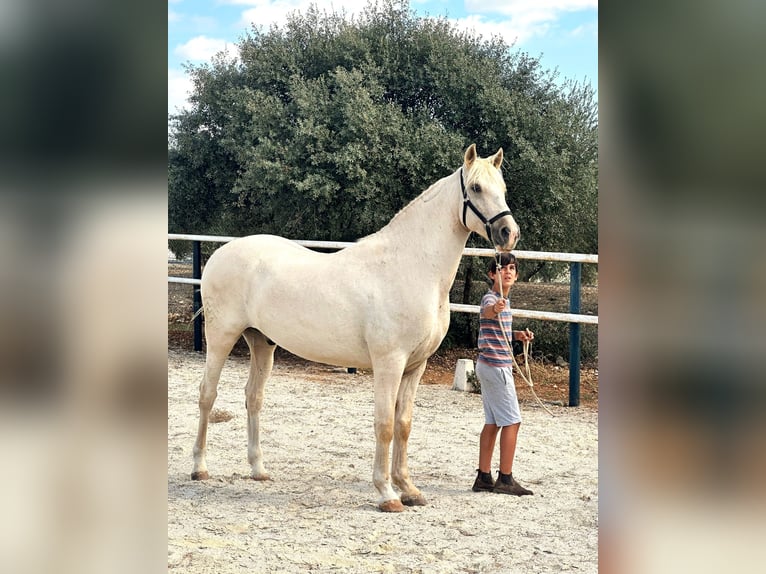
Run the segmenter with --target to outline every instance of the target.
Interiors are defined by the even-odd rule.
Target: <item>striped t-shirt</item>
[[[506,307],[496,318],[492,319],[480,315],[478,342],[479,355],[477,360],[491,366],[502,367],[512,367],[512,357],[502,333],[501,328],[505,331],[508,341],[512,341],[512,316],[509,299],[506,299]],[[498,293],[490,290],[483,297],[480,305],[481,309],[495,304],[501,297]]]

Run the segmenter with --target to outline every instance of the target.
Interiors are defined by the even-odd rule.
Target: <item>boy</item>
[[[476,492],[484,491],[521,496],[534,494],[519,484],[513,477],[512,468],[521,416],[512,373],[512,351],[509,347],[511,341],[531,341],[535,337],[531,331],[513,331],[510,303],[507,298],[511,286],[517,279],[516,257],[509,253],[502,253],[500,259],[500,269],[497,261],[493,259],[488,270],[488,275],[493,284],[491,289],[482,297],[478,343],[479,353],[476,366],[476,374],[480,382],[485,416],[485,423],[480,438],[479,468],[472,490]],[[497,482],[491,479],[491,461],[498,431],[500,435],[500,467]]]

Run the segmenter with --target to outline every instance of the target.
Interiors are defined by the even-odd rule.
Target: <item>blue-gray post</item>
[[[569,406],[579,406],[580,400],[580,329],[581,327],[579,323],[570,323],[569,375]],[[580,304],[581,262],[576,262],[570,264],[570,313],[575,314],[580,314]]]
[[[193,269],[193,279],[201,279],[201,241],[193,241],[193,259],[192,263]],[[194,322],[194,351],[202,351],[202,319],[201,314],[195,317]],[[193,313],[196,313],[202,307],[200,287],[194,284],[193,291]]]

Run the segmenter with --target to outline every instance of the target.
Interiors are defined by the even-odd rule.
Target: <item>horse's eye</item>
[[[471,187],[471,189],[473,192],[478,194],[482,192],[481,186],[477,184],[473,184]]]

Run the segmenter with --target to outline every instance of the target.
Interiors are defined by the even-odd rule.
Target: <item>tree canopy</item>
[[[558,86],[555,72],[543,70],[539,61],[496,38],[486,39],[457,29],[445,19],[416,17],[406,1],[385,0],[371,3],[356,18],[314,8],[292,15],[284,27],[253,28],[238,42],[236,58],[219,55],[209,64],[188,67],[194,83],[190,109],[173,117],[169,148],[169,227],[171,232],[240,235],[272,233],[295,239],[353,241],[378,230],[415,196],[460,165],[465,148],[474,141],[483,157],[504,148],[504,175],[508,189],[508,203],[522,231],[520,249],[597,253],[597,108],[592,87],[571,82]],[[482,238],[471,238],[474,245],[487,246]]]

